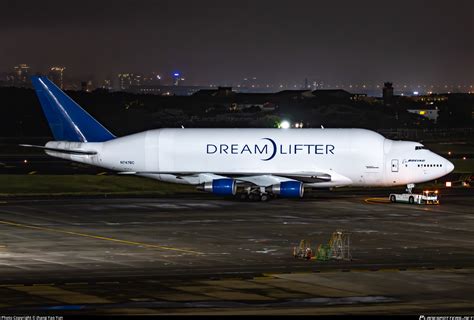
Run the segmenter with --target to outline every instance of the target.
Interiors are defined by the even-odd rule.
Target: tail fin
[[[89,114],[76,103],[52,82],[47,77],[41,76],[32,76],[32,82],[51,130],[55,139],[61,141],[84,142],[101,142],[110,140],[116,137],[111,133]]]

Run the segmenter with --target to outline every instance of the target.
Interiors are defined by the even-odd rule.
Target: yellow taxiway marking
[[[390,203],[390,200],[386,198],[367,198],[363,201],[369,204],[375,204]]]
[[[88,234],[78,232],[59,229],[24,224],[7,221],[1,221],[0,219],[0,224],[18,227],[52,232],[84,237],[94,239],[109,241],[123,244],[139,246],[149,248],[164,250],[175,251],[179,252],[195,254],[200,255],[205,253],[196,251],[165,246],[159,245],[150,244],[138,242],[106,237]]]

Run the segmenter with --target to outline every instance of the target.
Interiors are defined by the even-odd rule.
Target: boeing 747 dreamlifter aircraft
[[[122,174],[130,174],[175,183],[196,185],[199,189],[221,195],[240,195],[265,200],[274,195],[285,197],[302,197],[305,188],[321,188],[351,186],[375,187],[405,185],[430,181],[450,173],[455,167],[446,159],[424,148],[422,144],[415,142],[390,140],[373,131],[361,129],[164,129],[152,130],[117,138],[71,99],[46,77],[35,76],[32,81],[55,140],[49,142],[44,146],[25,146],[43,148],[48,155],[114,170]]]

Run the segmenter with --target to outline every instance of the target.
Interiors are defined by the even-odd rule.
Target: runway
[[[171,198],[61,199],[8,199],[0,202],[0,298],[0,311],[33,310],[49,311],[45,308],[61,307],[68,312],[118,313],[123,309],[140,313],[225,313],[235,309],[244,312],[296,308],[303,313],[323,307],[329,315],[336,306],[362,311],[371,305],[389,314],[391,305],[423,300],[429,310],[474,311],[474,294],[472,278],[474,271],[474,199],[470,189],[452,192],[443,198],[440,206],[423,206],[387,203],[366,195],[366,191],[359,193],[321,193],[302,200],[279,200],[263,203],[193,196]],[[309,239],[315,244],[327,243],[332,232],[342,228],[352,233],[352,261],[337,262],[303,261],[292,258],[292,248],[302,239]],[[449,305],[433,302],[447,294]],[[408,305],[400,310],[411,310]]]

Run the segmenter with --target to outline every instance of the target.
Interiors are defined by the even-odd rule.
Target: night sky
[[[175,70],[181,71],[187,79],[187,83],[236,83],[245,77],[256,77],[263,82],[273,83],[302,81],[306,78],[339,83],[378,83],[385,80],[413,84],[453,84],[472,85],[474,81],[474,0],[392,1],[280,1],[244,0],[166,1],[88,1],[28,1],[8,0],[2,2],[0,13],[0,71],[10,71],[15,64],[27,63],[35,70],[41,71],[52,65],[65,65],[69,75],[106,77],[121,72],[156,72],[168,74]]]

